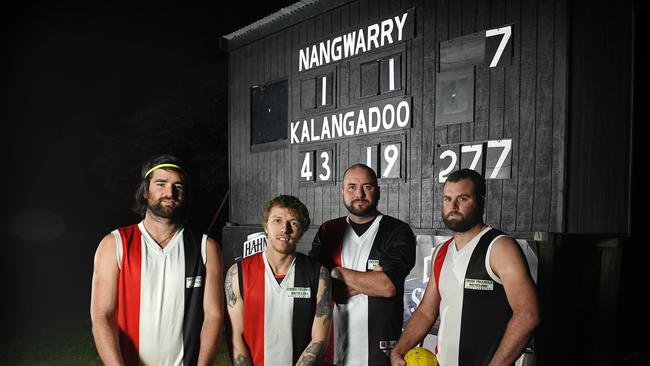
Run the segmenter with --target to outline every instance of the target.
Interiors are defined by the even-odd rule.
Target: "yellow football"
[[[435,356],[429,349],[421,347],[415,347],[407,352],[404,357],[406,362],[407,366],[438,366],[437,358]]]

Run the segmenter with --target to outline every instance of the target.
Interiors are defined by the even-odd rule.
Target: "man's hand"
[[[332,299],[334,303],[339,304],[343,304],[347,303],[350,297],[359,294],[348,287],[342,280],[332,279]]]
[[[363,271],[359,271],[343,267],[334,267],[331,271],[330,277],[333,279],[334,295],[335,302],[340,303],[338,294],[347,298],[360,294],[376,297],[382,297],[386,298],[395,296],[397,291],[394,285],[386,274],[381,266],[377,265],[369,272]]]
[[[342,281],[344,281],[343,276],[341,273],[341,267],[333,267],[330,274],[332,279],[336,279]]]
[[[406,361],[404,359],[404,355],[398,352],[393,349],[390,356],[391,360],[391,366],[404,366],[406,365]]]

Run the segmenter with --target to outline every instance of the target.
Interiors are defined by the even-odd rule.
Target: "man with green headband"
[[[187,217],[190,196],[189,177],[180,160],[170,155],[162,155],[144,164],[134,210],[144,217],[140,223],[118,229],[102,238],[95,256],[91,304],[92,330],[99,355],[106,365],[211,365],[214,359],[223,323],[223,282],[221,253],[216,242],[206,236],[196,236],[182,225]]]

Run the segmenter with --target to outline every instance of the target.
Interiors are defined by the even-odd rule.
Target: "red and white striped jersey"
[[[186,365],[195,364],[198,357],[200,330],[203,319],[203,293],[205,277],[206,235],[202,237],[200,244],[195,241],[188,230],[180,229],[165,247],[161,248],[146,231],[142,223],[121,228],[112,232],[116,240],[117,252],[117,262],[119,267],[117,317],[120,347],[126,365]]]

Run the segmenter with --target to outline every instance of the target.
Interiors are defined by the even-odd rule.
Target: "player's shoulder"
[[[234,262],[229,268],[227,272],[229,274],[237,274],[238,272],[238,262]]]
[[[218,249],[219,248],[219,244],[217,240],[214,238],[206,234],[201,235],[205,237],[205,240],[208,247],[214,247]]]
[[[95,252],[95,262],[104,262],[109,261],[116,256],[117,250],[117,240],[113,232],[112,232],[105,235],[100,241]]]
[[[491,246],[491,250],[490,254],[491,260],[497,259],[505,259],[509,260],[514,257],[520,258],[524,258],[523,252],[519,244],[511,235],[503,234],[498,236],[492,241]]]
[[[260,252],[253,254],[241,259],[238,260],[232,265],[236,267],[238,265],[244,266],[256,261],[262,260],[262,258],[263,252]]]
[[[124,232],[126,233],[134,231],[140,231],[139,224],[140,223],[134,223],[128,225],[120,226],[113,230],[111,233],[120,232]]]
[[[99,245],[100,248],[106,246],[112,245],[113,247],[116,243],[116,240],[114,232],[111,232],[107,234],[103,236],[104,237],[100,240]]]
[[[399,219],[389,215],[383,214],[381,220],[380,226],[388,229],[392,232],[399,232],[404,231],[408,232],[412,234],[412,229],[409,224]]]
[[[513,247],[518,245],[514,238],[508,234],[498,229],[492,228],[490,229],[493,231],[495,236],[492,242],[492,245],[496,247],[497,246]]]
[[[390,223],[396,225],[404,225],[408,226],[409,225],[405,222],[397,218],[387,214],[381,214],[382,216],[382,223]]]
[[[302,262],[309,266],[310,268],[319,269],[322,267],[321,263],[317,261],[317,260],[310,256],[300,252],[295,253],[296,257],[296,261],[298,262]]]
[[[320,228],[326,230],[331,229],[335,227],[337,227],[343,224],[346,220],[346,216],[342,216],[342,217],[335,218],[324,222],[320,225]]]

